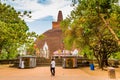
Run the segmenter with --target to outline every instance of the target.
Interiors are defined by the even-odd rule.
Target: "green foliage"
[[[99,44],[96,44],[94,47],[95,54],[94,55],[98,57],[99,56],[101,56],[101,58],[106,58],[106,59],[110,57],[111,55],[112,54],[119,51],[119,47],[116,41],[112,39],[103,38],[105,39],[100,39]]]
[[[112,39],[108,38],[101,38],[98,44],[97,44],[93,47],[94,49],[93,48],[94,52],[94,55],[97,59],[99,61],[98,64],[99,62],[99,67],[102,68],[105,66],[109,66],[108,61],[108,57],[109,59],[111,55],[117,53],[115,52],[119,52],[119,47],[116,41]]]
[[[28,46],[27,49],[27,53],[30,55],[34,55],[35,53],[34,44],[33,43],[31,44],[26,45]]]
[[[7,59],[7,55],[8,57],[7,53],[2,53],[4,54],[0,54],[0,60],[4,60]]]
[[[8,53],[3,53],[1,54],[0,55],[0,60],[4,60],[11,59],[16,59],[18,55],[19,54],[14,53],[6,54]]]
[[[7,54],[7,59],[16,59],[18,55],[17,53],[9,53],[11,54]]]
[[[111,54],[117,51],[118,47],[117,43],[116,43],[119,38],[120,34],[120,10],[120,6],[116,3],[118,3],[118,0],[79,0],[79,3],[77,7],[72,11],[70,16],[69,16],[61,23],[63,32],[64,34],[64,39],[66,42],[65,44],[69,45],[69,47],[79,47],[83,52],[86,51],[91,51],[86,49],[92,49],[94,53],[95,51],[94,47],[98,49],[97,56],[95,54],[95,56],[100,64],[101,65],[105,65],[101,62],[103,62],[104,58],[106,58],[106,62],[107,64],[107,59],[109,58]],[[89,48],[86,48],[86,46],[89,46]],[[87,54],[89,54],[88,52]]]
[[[1,11],[0,16],[0,27],[1,33],[0,34],[3,36],[0,37],[1,41],[0,46],[1,44],[1,46],[6,44],[8,40],[10,44],[11,41],[12,43],[17,42],[23,42],[26,38],[26,32],[28,29],[28,27],[23,20],[20,19],[18,13],[14,10],[15,9],[7,5],[3,4],[0,3],[0,13]]]
[[[10,59],[14,58],[16,57],[18,52],[17,51],[18,48],[22,45],[26,44],[30,44],[34,42],[34,38],[37,36],[35,32],[29,33],[31,32],[28,32],[29,29],[24,20],[23,21],[20,17],[26,16],[30,17],[31,12],[29,11],[30,12],[24,11],[23,13],[19,12],[17,12],[14,8],[9,5],[3,4],[0,1],[0,36],[1,34],[0,39],[0,53],[3,59],[5,58]],[[1,51],[5,50],[4,51],[4,52]],[[7,58],[6,56],[7,54]]]
[[[93,59],[94,57],[93,51],[91,50],[89,46],[86,46],[85,48],[81,50],[80,54],[82,55],[86,54],[87,58],[89,59]]]
[[[120,60],[120,52],[118,52],[113,54],[112,55],[111,57],[114,59],[116,59]]]

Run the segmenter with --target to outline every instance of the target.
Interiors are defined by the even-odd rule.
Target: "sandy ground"
[[[95,67],[95,70],[90,70],[90,68],[88,67],[81,67],[80,69],[86,73],[92,76],[103,76],[101,77],[105,76],[103,77],[110,76],[108,75],[109,67],[107,68],[104,69],[106,70],[102,70],[97,67]],[[120,67],[118,68],[114,68],[115,70],[116,78],[120,78]]]
[[[95,68],[95,70],[90,70],[90,68],[88,67],[83,67],[75,69],[64,69],[61,67],[56,67],[56,74],[55,76],[51,76],[50,72],[50,68],[48,67],[39,67],[28,69],[24,69],[12,68],[8,66],[10,65],[0,65],[0,80],[110,80],[108,76],[108,71],[103,71],[99,69]],[[120,68],[116,68],[115,70],[116,74],[116,79],[114,80],[120,80]]]

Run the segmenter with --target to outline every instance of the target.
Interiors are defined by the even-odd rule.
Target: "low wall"
[[[18,63],[19,60],[17,59],[13,59],[11,60],[0,60],[0,64],[11,64]]]
[[[90,63],[98,64],[97,60],[85,59],[78,59],[77,61],[78,67],[81,66],[89,66]],[[37,62],[36,61],[37,65],[38,66],[49,66],[50,64],[51,59],[47,59],[38,57],[36,60]],[[11,60],[0,60],[0,64],[19,64],[19,59],[13,59]],[[55,59],[57,67],[58,66],[62,66],[62,59]],[[109,64],[114,66],[115,60],[108,60]],[[118,64],[120,64],[120,60],[118,60]]]

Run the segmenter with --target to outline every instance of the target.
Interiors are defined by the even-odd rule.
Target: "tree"
[[[36,51],[35,46],[35,39],[37,39],[41,37],[35,34],[37,33],[33,32],[29,32],[27,33],[28,37],[27,42],[25,44],[27,48],[27,53],[33,55],[35,55],[35,49]]]
[[[100,64],[99,65],[100,68],[103,68],[103,64],[104,64],[103,59],[106,57],[106,63],[105,63],[107,66],[107,61],[110,56],[109,56],[110,54],[115,52],[114,49],[114,47],[117,49],[116,51],[118,51],[118,46],[116,43],[119,39],[120,21],[120,7],[117,3],[118,0],[79,0],[79,3],[77,7],[72,11],[70,16],[69,16],[61,23],[63,32],[64,32],[65,41],[67,41],[68,45],[73,45],[80,48],[84,49],[86,46],[90,46],[88,47],[93,50],[94,54],[98,61],[99,62],[97,63],[102,63],[102,65]],[[72,43],[70,42],[71,38],[73,40]],[[101,58],[101,54],[104,57],[104,58]],[[96,47],[97,49],[99,51],[96,51]],[[111,49],[110,51],[106,49]],[[106,45],[105,47],[102,45]],[[111,42],[112,40],[113,42],[113,43]],[[96,55],[97,52],[97,57]]]
[[[101,39],[100,39],[99,43],[94,46],[93,49],[94,49],[93,52],[94,50],[94,55],[96,58],[98,62],[99,66],[99,67],[103,69],[104,66],[109,66],[108,61],[108,59],[113,53],[118,52],[118,48],[119,50],[117,42],[115,40],[108,38],[103,38]]]
[[[22,45],[27,42],[29,35],[27,34],[29,29],[25,22],[25,21],[20,18],[21,15],[19,11],[18,13],[14,8],[9,5],[3,4],[0,2],[0,36],[1,34],[0,39],[0,54],[4,48],[6,52],[9,53],[13,50],[17,50],[17,48],[21,45]],[[26,11],[25,14],[27,14]]]

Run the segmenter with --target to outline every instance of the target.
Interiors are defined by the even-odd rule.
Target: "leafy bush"
[[[7,58],[7,53],[4,53],[0,54],[0,60],[8,59]]]

